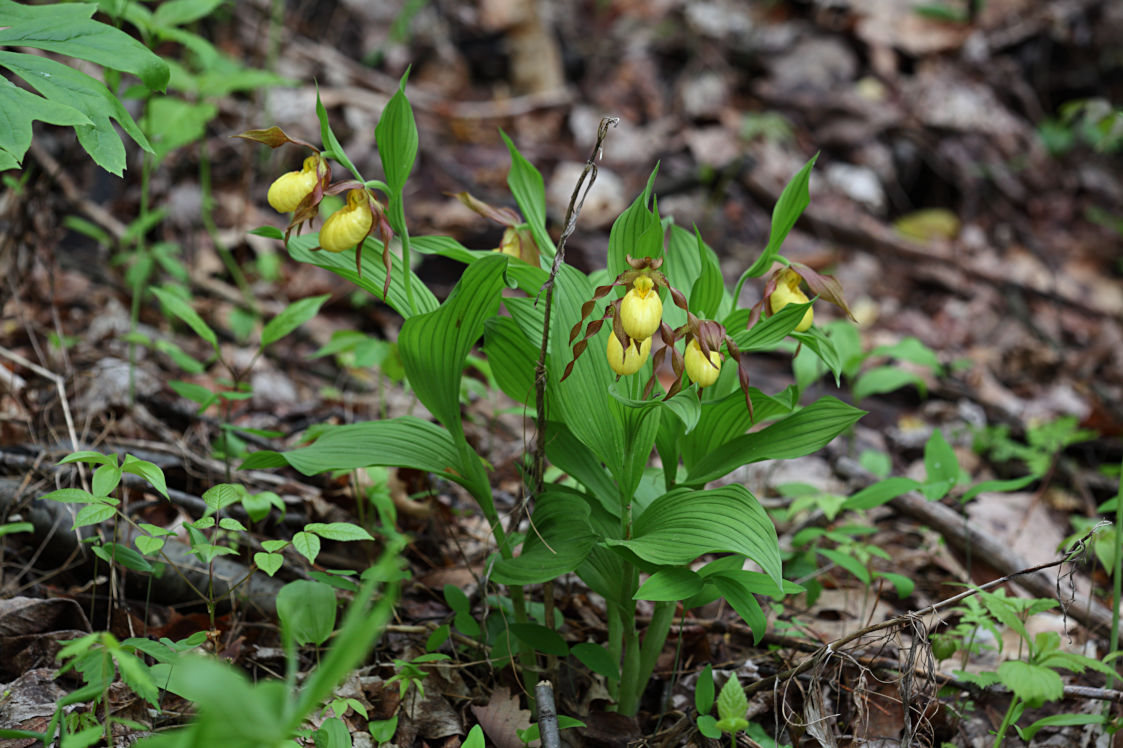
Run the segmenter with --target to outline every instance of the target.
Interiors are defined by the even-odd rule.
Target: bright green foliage
[[[748,702],[743,689],[736,675],[732,673],[719,693],[717,700],[718,720],[716,726],[720,731],[732,734],[747,729],[748,722],[745,718],[748,708]]]

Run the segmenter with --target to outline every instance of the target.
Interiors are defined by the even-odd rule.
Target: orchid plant
[[[802,456],[818,450],[852,425],[864,412],[828,395],[803,405],[797,385],[771,395],[749,385],[753,354],[777,349],[790,336],[819,357],[838,378],[841,365],[830,338],[812,323],[815,298],[847,308],[837,281],[780,256],[780,245],[809,200],[808,180],[814,157],[795,174],[776,205],[769,244],[731,292],[723,281],[716,255],[699,234],[660,216],[651,179],[610,230],[605,269],[585,274],[567,263],[547,229],[543,178],[504,134],[512,162],[507,180],[519,209],[490,206],[464,192],[457,196],[474,211],[505,226],[503,243],[496,249],[469,249],[448,236],[412,236],[406,230],[402,193],[416,154],[417,132],[402,80],[375,132],[386,181],[364,181],[338,144],[322,105],[318,107],[324,150],[293,140],[274,127],[242,135],[273,147],[292,144],[313,150],[301,171],[283,175],[268,192],[275,209],[293,214],[286,232],[266,228],[263,233],[284,240],[292,258],[339,274],[393,308],[404,318],[397,345],[409,384],[432,418],[405,416],[320,429],[314,443],[280,452],[253,453],[243,467],[292,467],[305,474],[393,465],[423,470],[462,486],[476,499],[498,545],[489,581],[508,586],[514,623],[493,630],[492,657],[520,656],[522,667],[534,668],[535,652],[574,657],[603,678],[620,712],[634,714],[676,613],[724,598],[760,638],[768,625],[757,595],[779,598],[801,588],[783,579],[776,531],[764,508],[742,484],[721,480],[745,463]],[[480,340],[497,386],[511,398],[545,415],[534,424],[557,479],[526,487],[531,522],[526,532],[509,532],[494,501],[489,465],[465,437],[459,395],[466,359]],[[574,573],[607,602],[605,639],[569,644],[553,630],[553,620],[531,621],[525,589]],[[410,250],[463,262],[464,272],[449,297],[440,302],[410,268]],[[347,205],[325,221],[318,234],[290,235],[293,229],[315,218],[319,198],[347,190]],[[745,281],[766,276],[761,303],[749,310],[735,302]],[[340,162],[356,176],[354,183],[330,184],[328,161]],[[642,642],[637,605],[653,611]],[[585,322],[600,301],[606,302],[602,317]],[[589,345],[606,355],[584,355]]]

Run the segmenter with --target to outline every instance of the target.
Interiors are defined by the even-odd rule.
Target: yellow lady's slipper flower
[[[643,340],[651,337],[660,326],[662,311],[662,303],[657,292],[654,291],[654,281],[646,275],[639,275],[633,282],[633,287],[623,298],[620,305],[620,319],[625,332],[633,339]]]
[[[315,154],[306,158],[300,171],[291,171],[282,175],[273,182],[267,193],[267,200],[274,209],[281,213],[293,212],[309,193],[313,191],[321,175],[319,169],[321,158]]]
[[[722,362],[721,354],[716,350],[711,350],[708,361],[697,340],[693,338],[686,348],[684,359],[685,370],[690,380],[698,384],[700,388],[711,386],[716,382],[720,373]]]
[[[360,189],[353,189],[348,192],[346,206],[332,214],[324,223],[319,236],[320,248],[332,252],[342,252],[355,246],[369,234],[373,223],[373,216],[367,191]]]
[[[800,288],[802,277],[794,270],[788,268],[783,271],[778,279],[776,288],[770,296],[770,309],[774,315],[790,303],[806,303],[810,300]],[[794,332],[804,332],[810,328],[813,322],[813,310],[808,308],[799,324],[795,327]]]
[[[633,338],[626,353],[615,334],[610,334],[606,352],[607,359],[612,369],[619,375],[623,376],[636,373],[646,361],[649,355],[651,347],[651,337],[646,338],[641,342]]]

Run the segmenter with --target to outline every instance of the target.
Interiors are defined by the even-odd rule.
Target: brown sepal
[[[852,321],[857,322],[845,300],[840,282],[832,276],[821,274],[807,266],[800,263],[791,264],[807,283],[812,293],[842,309]]]
[[[445,193],[457,198],[470,209],[480,215],[507,227],[515,228],[523,223],[521,216],[511,208],[503,206],[496,207],[476,198],[466,191],[462,191],[458,193]]]
[[[272,148],[276,148],[286,144],[292,144],[308,148],[319,154],[319,149],[306,141],[290,137],[279,126],[273,126],[265,129],[253,129],[231,136],[267,145]]]
[[[564,381],[570,374],[576,362],[586,349],[588,344],[588,340],[597,334],[603,325],[604,321],[611,316],[616,318],[616,303],[607,305],[604,314],[601,318],[590,321],[586,329],[585,336],[575,344],[573,346],[573,357],[566,367],[560,381]],[[581,323],[578,323],[577,329],[579,330]]]

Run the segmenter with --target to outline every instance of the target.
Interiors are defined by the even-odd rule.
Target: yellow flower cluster
[[[614,334],[609,337],[606,354],[611,367],[619,375],[629,375],[638,371],[647,360],[651,347],[651,337],[660,327],[662,316],[662,303],[651,278],[645,275],[639,275],[633,282],[633,286],[620,302],[619,311],[621,325],[631,341],[627,352]]]

